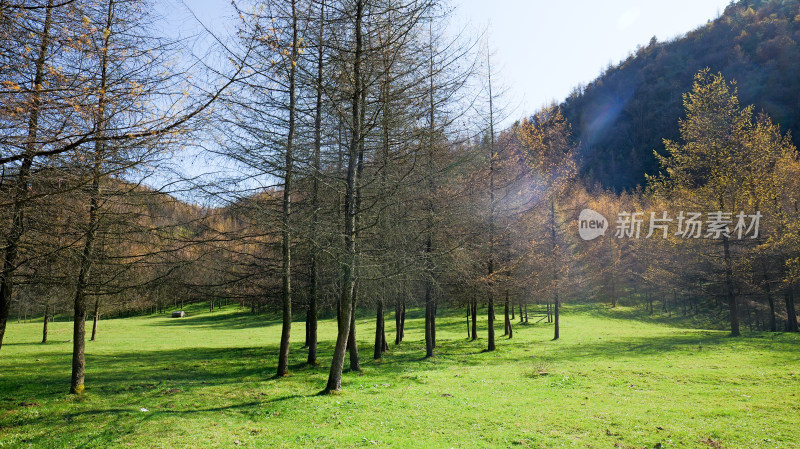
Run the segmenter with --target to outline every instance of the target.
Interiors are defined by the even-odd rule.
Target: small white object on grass
[[[146,408],[143,407],[139,410],[142,412],[148,412],[150,411]]]

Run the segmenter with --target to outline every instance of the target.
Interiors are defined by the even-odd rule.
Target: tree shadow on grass
[[[71,343],[72,340],[54,340],[48,339],[48,343],[43,343],[34,341],[26,342],[9,342],[11,343],[4,342],[2,347],[11,346],[26,346],[33,347],[37,346],[46,347],[49,345],[55,345],[67,343]]]
[[[305,363],[307,353],[295,343],[290,353],[291,378],[273,379],[277,363],[278,345],[214,348],[204,347],[130,351],[107,354],[87,354],[87,400],[60,412],[56,406],[59,402],[74,400],[68,396],[70,348],[17,356],[10,362],[0,361],[0,410],[20,410],[20,402],[41,402],[43,413],[24,422],[6,422],[0,412],[0,426],[24,425],[31,429],[45,428],[56,429],[67,420],[86,415],[103,416],[113,429],[118,424],[122,430],[108,430],[108,439],[118,437],[156,413],[184,416],[221,410],[254,410],[268,404],[313,397],[324,387],[329,368],[328,364],[311,366]],[[601,339],[572,340],[568,333],[558,342],[550,342],[550,335],[536,335],[534,339],[512,340],[497,338],[497,351],[484,352],[485,340],[465,341],[461,338],[439,338],[434,359],[424,359],[424,341],[408,340],[390,350],[381,361],[372,361],[369,340],[361,339],[363,377],[357,377],[359,373],[345,373],[343,381],[344,390],[381,381],[393,385],[425,385],[429,374],[435,371],[506,363],[508,372],[524,375],[532,362],[545,359],[548,363],[581,362],[602,359],[636,360],[674,353],[703,358],[705,351],[726,350],[733,354],[745,351],[771,352],[778,358],[796,356],[800,335],[756,333],[733,339],[721,331],[673,330],[653,336],[605,336]],[[175,401],[175,409],[160,408],[139,418],[138,409],[133,404],[163,404]],[[225,404],[195,407],[192,398],[221,395]],[[324,340],[319,342],[319,360],[328,362],[333,351],[333,341]],[[466,325],[459,320],[443,319],[438,326],[442,330]],[[300,390],[308,395],[274,388],[290,381],[292,390]],[[414,321],[407,329],[413,331],[421,329],[423,323]],[[31,440],[34,444],[40,436],[34,435]],[[127,404],[130,408],[108,404]],[[211,323],[225,323],[224,319]]]
[[[728,349],[732,351],[765,351],[790,355],[796,353],[800,339],[800,335],[784,334],[752,333],[742,337],[730,337],[726,331],[709,331],[687,330],[661,335],[635,337],[631,336],[617,337],[612,336],[590,341],[576,341],[565,335],[558,341],[552,341],[549,335],[541,337],[540,341],[524,341],[525,349],[530,354],[520,355],[518,340],[498,338],[496,351],[485,351],[485,341],[478,340],[466,342],[462,339],[440,340],[437,344],[434,360],[442,366],[483,366],[494,363],[515,363],[546,356],[549,362],[577,362],[600,359],[628,359],[647,358],[674,353],[702,356],[704,351]],[[401,353],[396,357],[392,357],[390,362],[381,364],[383,370],[394,370],[394,365],[401,367],[410,362],[421,361],[418,354],[415,360]],[[435,364],[427,364],[428,369],[435,369]],[[424,368],[426,364],[417,367]]]
[[[290,379],[273,379],[278,351],[276,345],[263,347],[215,348],[194,348],[183,350],[160,350],[87,355],[86,392],[81,396],[68,395],[70,372],[70,355],[67,351],[39,353],[36,358],[20,357],[10,366],[0,366],[0,428],[20,428],[25,441],[36,447],[48,447],[53,437],[40,433],[41,429],[54,430],[68,423],[93,422],[100,418],[105,424],[99,432],[108,432],[105,441],[113,441],[135,430],[138,425],[158,414],[190,417],[196,413],[238,410],[245,414],[262,410],[265,405],[312,397],[324,385],[327,366],[311,367],[304,363],[305,351],[295,350],[291,357],[292,366],[299,368]],[[285,381],[291,381],[290,392],[275,386]],[[333,350],[332,346],[324,342],[319,345],[322,353]],[[208,396],[219,397],[219,405],[209,404]],[[35,415],[27,414],[24,420],[20,420],[25,410],[36,411]],[[299,394],[291,391],[297,388],[309,393]],[[97,417],[87,422],[81,417]],[[139,410],[148,407],[147,413]]]
[[[182,318],[171,318],[158,321],[151,323],[158,326],[180,327],[185,326],[212,327],[234,329],[257,328],[264,328],[281,325],[277,318],[267,315],[255,315],[248,311],[230,311],[224,310],[217,312],[192,315]]]
[[[214,327],[232,329],[280,327],[282,322],[277,314],[269,314],[255,315],[246,310],[240,310],[231,305],[227,308],[212,312],[205,311],[182,318],[169,318],[168,313],[152,317],[161,319],[152,323],[157,326],[178,327],[185,326]],[[461,310],[440,308],[437,314],[437,330],[452,331],[456,333],[466,332],[466,322],[454,318],[461,316]],[[406,313],[405,331],[424,333],[424,310],[416,309],[408,309]],[[357,312],[356,321],[358,326],[374,324],[375,314],[373,310],[361,309]],[[302,326],[305,322],[305,316],[301,313],[293,316],[293,326]],[[395,318],[394,312],[385,313],[385,321],[394,324]],[[478,321],[480,325],[485,326],[486,322],[485,316],[481,315]],[[502,317],[494,322],[502,327]],[[327,320],[320,317],[321,322]],[[393,330],[387,327],[387,332]]]
[[[227,412],[236,412],[255,417],[259,414],[263,415],[265,411],[263,406],[291,400],[315,398],[315,394],[302,395],[292,394],[259,401],[250,401],[221,406],[209,407],[169,408],[160,408],[142,412],[133,408],[92,408],[74,412],[65,413],[58,416],[45,416],[25,424],[35,426],[38,420],[40,428],[43,423],[56,423],[60,427],[65,422],[82,421],[95,422],[100,418],[106,425],[92,428],[92,437],[88,441],[117,441],[127,434],[133,433],[151,421],[165,416],[191,419],[200,414],[211,414]],[[21,441],[33,447],[52,447],[53,439],[49,431],[33,437],[26,437]],[[78,448],[85,447],[96,447],[96,443],[78,444],[73,443],[72,447]],[[43,426],[48,429],[53,426]]]
[[[277,364],[278,345],[252,347],[202,348],[131,352],[103,355],[87,354],[87,388],[108,391],[153,390],[162,385],[185,385],[186,389],[242,382],[281,382],[273,377]],[[789,334],[771,334],[761,333],[735,338],[718,331],[683,331],[663,335],[636,337],[610,338],[594,341],[571,342],[567,336],[558,343],[551,342],[548,335],[539,342],[526,342],[535,357],[545,350],[549,361],[577,361],[600,358],[612,359],[621,358],[631,359],[675,352],[696,354],[726,348],[796,354],[800,336]],[[405,342],[400,346],[395,346],[378,362],[367,356],[371,345],[358,342],[362,353],[361,362],[365,372],[376,371],[390,375],[410,371],[434,370],[439,366],[466,365],[485,365],[492,362],[517,362],[528,358],[520,355],[515,340],[498,339],[496,351],[485,351],[483,340],[467,342],[461,339],[442,339],[437,342],[434,359],[424,358],[424,341]],[[30,373],[39,373],[35,391],[49,390],[48,386],[61,385],[68,379],[69,367],[63,363],[69,354],[58,352],[38,353],[39,362],[34,359],[18,361],[11,372],[4,374],[1,385],[30,383]],[[290,352],[290,364],[293,381],[316,386],[328,372],[329,365],[307,365],[305,351],[297,347]],[[321,361],[327,361],[333,350],[333,341],[320,341],[318,349]],[[553,345],[567,343],[559,348]],[[64,393],[59,388],[55,394]]]
[[[541,341],[497,339],[497,351],[485,352],[485,340],[465,341],[459,338],[439,339],[433,359],[424,358],[424,341],[408,341],[393,347],[379,362],[372,359],[371,344],[359,341],[363,369],[394,377],[412,371],[436,370],[452,366],[480,366],[497,363],[517,363],[546,355],[549,362],[576,362],[593,359],[632,359],[676,352],[700,355],[704,351],[726,348],[796,354],[800,335],[757,333],[736,338],[729,337],[726,332],[688,330],[653,336],[631,337],[606,337],[596,340],[571,341],[568,335],[558,342],[551,342],[549,336],[541,336]],[[98,391],[104,394],[125,394],[130,392],[153,395],[175,388],[187,393],[212,386],[248,382],[258,389],[258,384],[283,381],[274,377],[277,364],[278,345],[215,348],[197,347],[183,349],[147,350],[106,354],[87,354],[86,392]],[[3,371],[0,381],[0,398],[9,397],[25,400],[47,397],[62,397],[68,389],[70,348],[62,347],[60,351],[52,350],[18,357],[0,367]],[[314,392],[323,386],[330,365],[307,365],[305,351],[295,344],[290,353],[291,380]],[[324,340],[319,343],[319,360],[328,363],[334,342]]]
[[[258,388],[257,384],[281,381],[273,378],[277,365],[278,345],[253,347],[197,348],[127,352],[108,354],[86,354],[86,392],[105,395],[133,393],[152,396],[162,394],[171,389],[179,389],[183,393],[190,394],[196,390],[214,386],[247,382]],[[67,348],[61,352],[37,353],[35,357],[17,358],[11,366],[2,366],[3,374],[0,378],[0,398],[9,396],[22,400],[63,397],[68,390],[70,375],[70,353]],[[293,382],[307,383],[310,389],[321,381],[313,376],[327,368],[319,365],[312,369],[305,364],[305,352],[298,349],[290,353],[290,364],[304,375],[294,377]],[[332,350],[332,345],[322,341],[318,349],[323,354]]]
[[[727,315],[725,310],[705,310],[700,314],[682,315],[681,310],[672,310],[672,312],[663,312],[659,302],[652,314],[644,307],[619,306],[613,307],[607,304],[600,304],[596,303],[572,305],[568,306],[571,311],[598,317],[613,319],[637,321],[654,324],[660,324],[678,328],[720,330],[725,330],[729,324],[726,320]]]

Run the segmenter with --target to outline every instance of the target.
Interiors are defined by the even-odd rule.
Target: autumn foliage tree
[[[701,211],[718,211],[732,216],[746,211],[747,215],[762,214],[760,209],[775,205],[780,193],[780,181],[776,182],[774,175],[780,161],[792,161],[794,150],[790,143],[764,115],[754,120],[752,106],[740,107],[735,87],[726,81],[722,75],[703,70],[697,74],[692,91],[683,96],[687,116],[679,122],[682,142],[665,141],[667,155],[658,157],[663,174],[649,179],[654,193],[677,204],[685,204]],[[705,254],[706,258],[720,275],[719,282],[728,306],[731,332],[734,336],[740,335],[740,315],[735,272],[740,263],[758,240],[750,238],[744,240],[736,239],[734,226],[740,226],[733,217],[718,240],[717,254]],[[763,219],[767,223],[779,217],[773,216]],[[701,252],[708,247],[704,242],[699,244]]]

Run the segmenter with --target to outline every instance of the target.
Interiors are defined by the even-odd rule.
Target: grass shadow
[[[181,327],[183,326],[214,327],[232,329],[261,328],[265,328],[275,326],[280,326],[281,323],[272,317],[263,315],[255,315],[248,311],[244,310],[222,310],[212,313],[206,313],[179,318],[168,318],[170,315],[162,315],[163,320],[152,323],[158,326]]]

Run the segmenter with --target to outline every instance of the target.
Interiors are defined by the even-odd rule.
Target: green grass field
[[[335,329],[333,319],[320,323],[320,367],[303,367],[303,322],[293,324],[292,376],[273,380],[281,324],[229,308],[212,313],[195,313],[183,320],[159,316],[101,321],[98,342],[87,342],[86,393],[79,397],[68,395],[71,353],[71,323],[52,323],[49,344],[41,345],[41,323],[10,324],[0,355],[0,447],[73,448],[116,447],[168,448],[245,447],[284,448],[558,448],[797,448],[800,412],[800,335],[749,333],[735,340],[722,331],[693,330],[636,318],[631,309],[583,306],[564,309],[561,341],[551,341],[551,325],[516,326],[513,340],[499,338],[497,352],[484,353],[485,339],[467,342],[463,315],[442,313],[438,321],[436,358],[424,360],[422,318],[414,314],[407,322],[406,341],[375,363],[370,342],[374,338],[372,318],[358,318],[363,373],[344,373],[341,395],[318,396],[326,382]],[[393,332],[391,316],[386,325]]]

